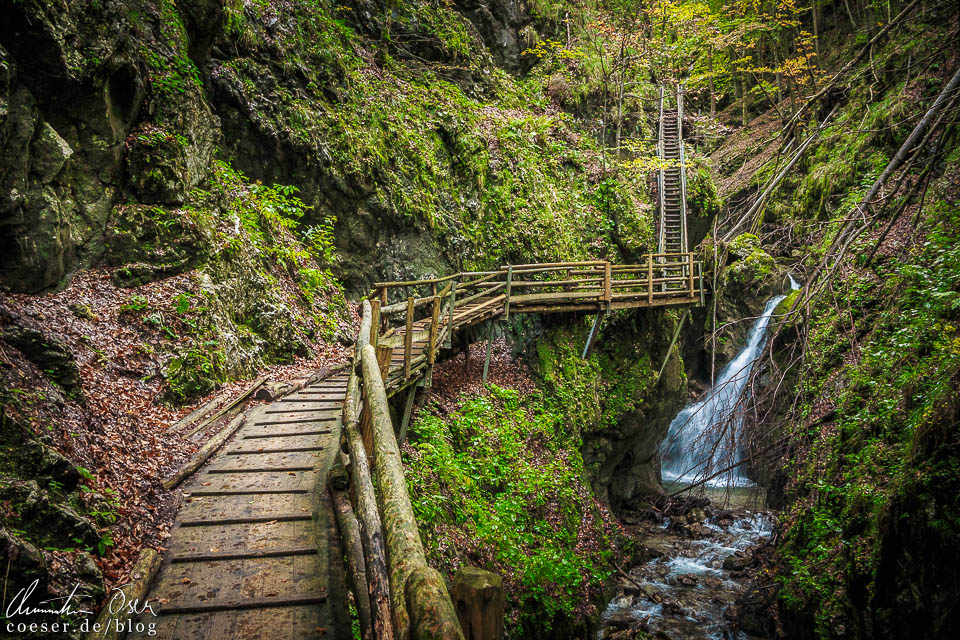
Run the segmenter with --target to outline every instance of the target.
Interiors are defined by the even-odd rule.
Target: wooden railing
[[[508,265],[495,271],[463,272],[439,278],[412,281],[375,283],[368,300],[362,301],[362,316],[341,419],[344,437],[343,453],[350,457],[331,472],[330,483],[335,503],[343,503],[342,492],[349,485],[353,506],[336,507],[350,567],[363,638],[463,638],[443,577],[427,565],[405,482],[398,442],[387,405],[390,394],[429,381],[439,348],[450,345],[454,331],[516,313],[586,311],[602,315],[611,309],[702,304],[702,273],[693,253],[646,255],[640,264],[616,265],[603,261]],[[398,440],[403,439],[414,396],[409,393]]]
[[[364,576],[366,584],[353,584],[363,638],[378,639],[464,638],[443,578],[436,570],[428,566],[408,493],[398,444],[389,412],[384,373],[388,370],[370,339],[373,329],[371,304],[365,300],[362,304],[362,318],[342,416],[345,450],[348,455],[349,483],[359,527],[340,526],[342,536],[360,536],[360,541],[344,540],[351,576]],[[343,474],[342,467],[331,472],[331,484],[336,484],[336,474]],[[362,548],[362,557],[349,553],[349,549]]]
[[[676,306],[703,303],[702,268],[692,252],[675,254],[647,254],[639,264],[616,265],[606,261],[592,261],[507,265],[495,271],[463,272],[439,278],[393,282],[376,282],[370,294],[378,336],[372,339],[380,346],[402,354],[402,366],[388,372],[388,393],[393,393],[424,369],[433,366],[438,346],[449,346],[452,335],[457,329],[497,317],[508,319],[511,313],[590,312],[604,312],[616,309],[661,306]],[[415,353],[414,344],[425,342],[422,349]]]

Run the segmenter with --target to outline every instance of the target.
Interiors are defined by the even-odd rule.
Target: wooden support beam
[[[488,332],[486,349],[484,365],[482,375],[482,382],[486,383],[488,374],[491,352],[494,328],[494,324],[491,319],[488,323]]]
[[[410,378],[411,356],[413,333],[414,298],[408,297],[407,305],[404,341],[404,379]]]
[[[409,386],[408,390],[398,437],[398,444],[402,444],[406,438],[407,431],[414,404],[417,385],[415,384]]]
[[[689,310],[685,310],[678,323],[672,339],[664,358],[664,360],[655,380],[655,384],[657,384],[662,375],[674,346],[677,340],[682,327],[686,319],[689,314]]]
[[[513,266],[508,264],[507,269],[505,293],[504,314],[505,320],[509,320],[510,302],[510,298],[513,275]]]
[[[584,359],[588,358],[591,352],[602,321],[607,311],[599,311],[596,315],[581,357]]]
[[[694,279],[694,255],[692,252],[688,254],[688,263],[689,285],[689,297],[693,298],[695,294]]]

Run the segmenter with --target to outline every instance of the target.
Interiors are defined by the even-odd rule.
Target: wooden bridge
[[[494,271],[468,272],[418,281],[377,283],[366,302],[354,362],[308,383],[294,394],[252,410],[219,455],[182,487],[185,501],[177,517],[160,572],[148,594],[155,616],[144,612],[138,622],[155,626],[131,633],[130,638],[302,639],[351,637],[346,608],[345,554],[365,637],[420,637],[424,624],[446,629],[444,637],[459,637],[459,628],[443,581],[427,566],[404,482],[397,437],[387,409],[387,397],[407,389],[398,439],[403,440],[417,388],[430,385],[433,367],[442,348],[452,346],[452,335],[485,322],[490,325],[518,313],[583,312],[597,314],[584,354],[596,338],[600,319],[609,310],[647,307],[673,307],[703,304],[702,272],[692,253],[648,254],[639,264],[617,265],[604,261],[509,265]],[[489,364],[489,338],[484,378]]]

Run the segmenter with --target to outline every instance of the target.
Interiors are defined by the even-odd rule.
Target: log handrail
[[[690,253],[646,254],[640,263],[617,265],[601,260],[503,266],[498,271],[472,271],[416,281],[376,282],[369,300],[364,300],[342,417],[344,450],[349,453],[349,478],[354,509],[360,528],[370,605],[370,628],[363,636],[415,640],[438,637],[460,639],[464,637],[442,576],[428,566],[410,500],[387,400],[390,394],[415,385],[429,385],[439,349],[450,346],[454,331],[515,313],[554,311],[605,312],[609,310],[643,306],[691,305],[703,300],[702,265]],[[429,286],[429,296],[414,295]],[[399,302],[387,304],[388,294]]]

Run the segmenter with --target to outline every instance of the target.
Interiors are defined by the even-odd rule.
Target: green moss
[[[618,543],[583,481],[583,463],[579,453],[580,440],[567,426],[565,414],[555,408],[561,399],[549,400],[538,393],[521,396],[518,392],[490,385],[489,396],[464,396],[452,415],[422,414],[411,426],[411,445],[406,454],[408,485],[421,533],[431,561],[449,574],[466,557],[504,575],[508,602],[507,618],[511,633],[544,637],[554,630],[584,627],[584,606],[598,594],[611,572],[610,563]]]
[[[743,285],[760,282],[772,273],[776,267],[776,261],[762,249],[759,239],[756,235],[749,233],[744,233],[733,239],[728,247],[733,263],[723,273],[724,279],[739,285]]]
[[[801,398],[801,419],[790,434],[802,449],[787,471],[796,478],[792,491],[796,503],[785,513],[785,537],[778,552],[788,570],[781,575],[783,603],[793,614],[811,616],[821,638],[838,637],[837,621],[850,625],[862,615],[875,620],[927,610],[924,589],[943,588],[935,568],[929,578],[890,564],[890,546],[899,549],[904,535],[927,542],[929,552],[946,553],[960,542],[960,515],[955,498],[958,489],[957,422],[953,419],[960,362],[960,328],[955,321],[960,299],[954,284],[960,258],[955,239],[960,229],[960,215],[955,207],[941,202],[934,206],[934,226],[925,245],[913,255],[880,267],[879,279],[854,272],[834,283],[837,297],[851,306],[839,314],[822,301],[812,317],[809,355]],[[825,401],[834,408],[827,421],[819,422]],[[907,593],[899,603],[890,602],[894,593]]]

